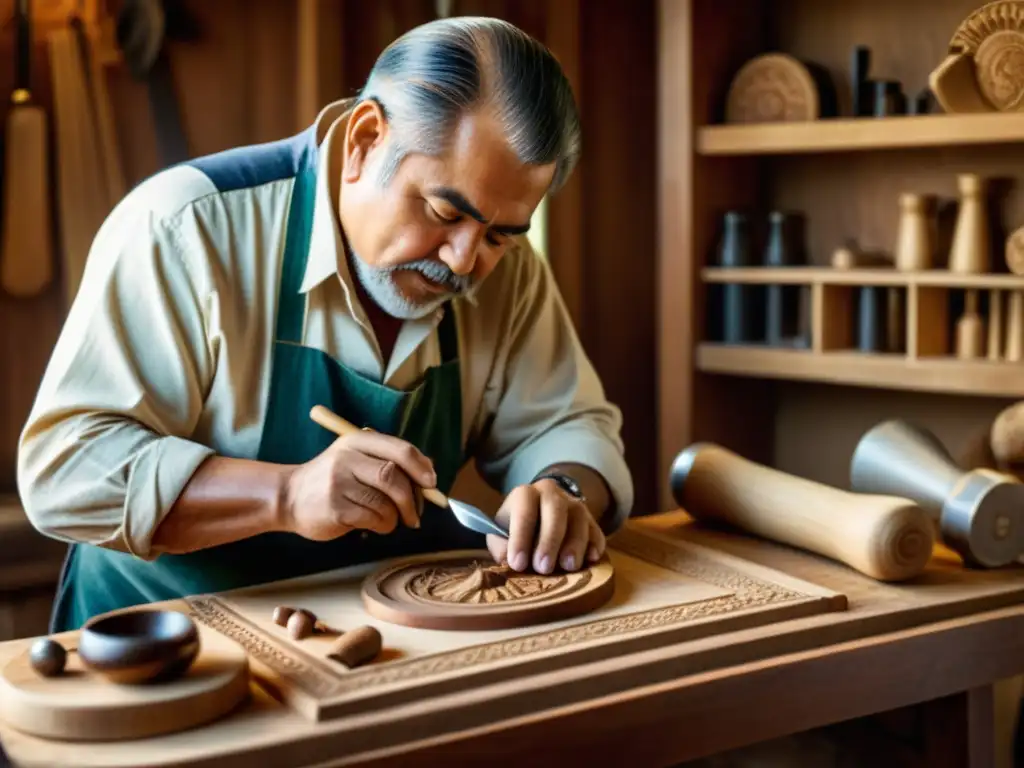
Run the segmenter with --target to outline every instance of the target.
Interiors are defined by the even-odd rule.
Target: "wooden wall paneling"
[[[296,113],[295,127],[297,131],[313,122],[321,108],[319,93],[319,80],[321,48],[320,29],[320,18],[322,3],[318,0],[298,0],[296,7],[297,20],[296,25],[296,71],[295,75]]]
[[[346,22],[342,38],[342,66],[344,74],[344,96],[355,95],[365,82],[377,58],[387,45],[403,33],[436,17],[433,0],[390,0],[386,2],[367,3],[363,0],[337,0],[343,4],[343,11]]]
[[[275,0],[259,0],[248,3],[248,10],[242,17],[247,28],[244,34],[246,68],[248,75],[242,83],[246,89],[247,142],[262,143],[286,137],[305,127],[296,123],[292,116],[297,116],[299,93],[295,86],[296,72],[298,65],[298,20],[296,9],[289,3],[282,3]],[[341,23],[340,14],[323,13],[329,28]],[[341,52],[336,40],[331,40],[331,50]],[[332,71],[321,66],[321,74]],[[340,77],[341,71],[339,62],[336,66]]]
[[[600,158],[589,156],[588,147],[596,146],[591,134],[590,125],[581,115],[587,106],[584,100],[582,73],[581,29],[582,25],[581,0],[562,0],[562,2],[547,3],[544,34],[545,42],[559,61],[573,89],[583,123],[583,157],[564,187],[548,199],[547,252],[552,271],[558,284],[570,316],[581,333],[585,301],[583,257],[583,185],[588,166]]]
[[[185,135],[191,156],[200,156],[232,147],[248,140],[248,104],[246,82],[249,76],[246,53],[246,24],[243,20],[248,12],[248,3],[243,0],[226,0],[216,3],[188,2],[188,10],[198,24],[199,40],[168,43],[176,95],[184,124]],[[278,49],[266,54],[277,58],[280,54]]]
[[[695,440],[716,440],[754,460],[770,459],[774,403],[772,383],[704,375],[694,370],[694,347],[703,337],[707,307],[698,272],[714,251],[722,213],[731,208],[759,209],[764,198],[756,174],[758,161],[745,158],[708,158],[694,154],[694,127],[718,120],[728,85],[742,63],[765,48],[764,5],[746,0],[660,0],[658,27],[658,246],[658,477],[662,508],[675,507],[667,483],[672,461],[681,449]]]
[[[589,6],[580,18],[581,54],[579,58],[584,152],[581,164],[581,243],[575,249],[570,241],[564,254],[551,244],[553,263],[566,259],[578,276],[581,338],[602,379],[607,395],[623,412],[623,438],[635,488],[635,515],[657,511],[660,480],[657,473],[655,390],[656,329],[653,311],[656,279],[656,109],[656,10],[653,2],[606,0]]]

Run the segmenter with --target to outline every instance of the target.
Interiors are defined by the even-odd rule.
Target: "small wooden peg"
[[[327,658],[338,662],[349,668],[353,668],[373,660],[380,652],[382,648],[382,635],[375,627],[365,625],[344,633],[334,644]]]

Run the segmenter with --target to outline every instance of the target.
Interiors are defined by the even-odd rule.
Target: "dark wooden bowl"
[[[186,672],[197,656],[200,645],[198,630],[193,620],[181,612],[165,610],[137,610],[100,616],[88,621],[80,633],[77,651],[84,667],[118,684],[136,684],[146,682],[164,682],[178,678]]]

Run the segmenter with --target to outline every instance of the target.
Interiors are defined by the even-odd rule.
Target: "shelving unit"
[[[884,149],[1015,144],[1024,140],[1024,114],[1018,113],[992,114],[896,116],[883,119],[830,119],[802,122],[753,125],[708,125],[698,129],[696,149],[699,154],[709,156],[732,156],[835,152],[859,152]]]
[[[703,268],[701,276],[705,284],[794,285],[809,288],[808,325],[809,344],[804,349],[774,348],[759,344],[729,344],[704,341],[697,348],[697,368],[703,372],[786,380],[822,382],[892,389],[1024,398],[1024,360],[1003,360],[1001,347],[997,359],[963,359],[954,354],[954,331],[950,323],[949,299],[968,290],[1006,294],[1024,290],[1024,276],[1009,274],[961,275],[938,269],[918,272],[901,272],[891,269],[839,269],[815,267],[755,268]],[[899,351],[859,351],[855,349],[855,291],[866,286],[900,291],[899,303],[901,318]],[[1005,341],[1000,333],[1000,347]]]
[[[937,429],[953,453],[1013,400],[1024,397],[1024,361],[956,356],[956,325],[966,295],[980,297],[983,322],[992,291],[1004,297],[1024,290],[1024,277],[1005,273],[1000,239],[992,239],[992,274],[952,274],[939,252],[935,270],[906,273],[890,268],[832,269],[832,252],[852,239],[869,252],[892,254],[897,240],[900,195],[906,191],[932,196],[945,206],[958,201],[957,176],[969,172],[1004,185],[992,207],[1006,235],[1024,224],[1024,113],[952,114],[851,118],[850,64],[855,45],[867,45],[873,53],[868,77],[899,81],[909,96],[925,87],[960,22],[984,3],[980,0],[923,0],[823,2],[816,0],[660,0],[659,167],[659,474],[665,478],[677,453],[695,440],[719,442],[746,456],[807,477],[841,485],[848,483],[849,448],[879,418],[906,415]],[[782,123],[724,124],[724,104],[735,74],[756,55],[779,51],[821,67],[835,84],[840,117]],[[724,285],[799,286],[805,331],[796,344],[771,346],[760,340],[726,343],[714,321]],[[794,211],[804,216],[806,267],[715,267],[725,213],[745,211],[759,228],[770,211]],[[866,352],[857,341],[858,303],[870,287],[901,299],[898,349]],[[674,503],[663,486],[662,504]]]
[[[778,349],[763,347],[739,347],[705,342],[698,347],[696,361],[698,370],[708,373],[792,381],[804,381],[896,390],[1001,397],[1024,397],[1024,365],[982,360],[965,361],[950,357],[913,359],[899,354],[872,354],[853,351],[832,351],[814,355],[802,350]]]
[[[1002,290],[1024,290],[1024,275],[1006,274],[954,274],[942,269],[938,269],[916,272],[901,272],[890,269],[838,269],[823,267],[782,267],[778,268],[760,267],[738,268],[705,267],[701,271],[701,279],[706,283],[781,284],[800,285],[837,285],[860,286],[868,285],[902,287],[918,286],[942,288],[968,288]]]

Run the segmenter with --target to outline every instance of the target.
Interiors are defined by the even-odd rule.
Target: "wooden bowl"
[[[88,621],[80,633],[77,652],[84,666],[114,683],[123,684],[136,684],[146,682],[163,682],[178,678],[188,670],[197,656],[200,644],[198,630],[193,620],[181,612],[165,610],[138,610],[100,616]]]

